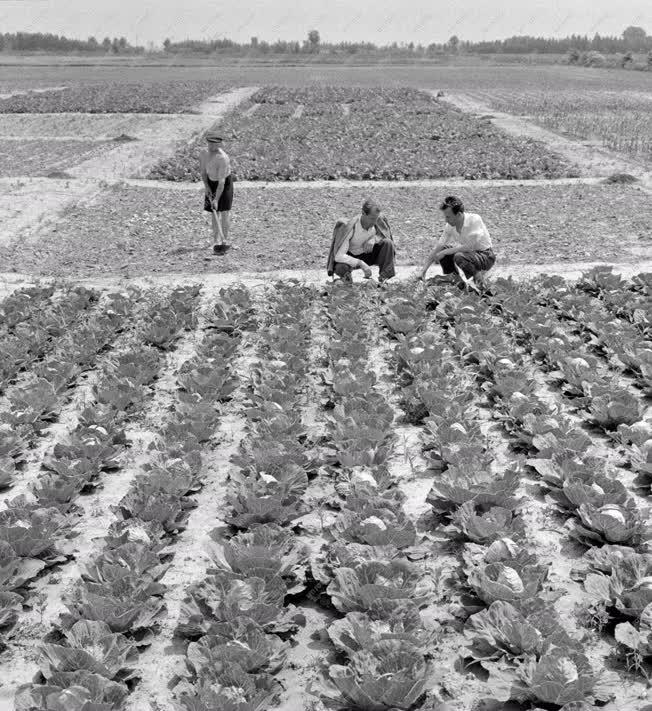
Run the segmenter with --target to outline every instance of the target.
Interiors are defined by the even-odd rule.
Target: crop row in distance
[[[23,94],[0,100],[0,113],[54,113],[75,112],[100,113],[197,113],[197,106],[207,98],[225,91],[230,86],[221,81],[209,79],[188,79],[186,80],[171,80],[128,82],[110,81],[90,82],[86,81],[76,82],[62,90]]]
[[[525,115],[544,127],[585,140],[597,140],[608,149],[626,154],[649,163],[652,159],[652,123],[649,118],[652,107],[652,95],[635,92],[613,92],[582,90],[562,91],[549,90],[520,92],[498,91],[475,91],[471,93],[497,110],[518,115]]]
[[[227,115],[219,124],[236,177],[249,180],[382,179],[410,179],[443,177],[525,179],[579,176],[578,169],[536,141],[507,135],[486,120],[470,116],[438,101],[428,93],[406,88],[384,89],[355,89],[332,87],[295,90],[275,87],[261,90],[246,104]],[[204,144],[203,136],[181,149],[174,157],[161,161],[150,173],[149,178],[169,180],[199,180],[198,155]]]

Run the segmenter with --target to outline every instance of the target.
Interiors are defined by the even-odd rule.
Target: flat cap
[[[206,134],[206,140],[209,142],[221,142],[223,139],[221,135],[218,131],[214,130],[209,130]]]

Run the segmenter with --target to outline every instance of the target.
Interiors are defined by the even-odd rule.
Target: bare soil
[[[0,249],[0,262],[20,273],[79,278],[117,276],[131,277],[175,272],[201,274],[282,270],[324,269],[335,219],[355,215],[368,194],[380,201],[393,228],[399,266],[422,263],[441,233],[442,222],[438,207],[442,198],[451,192],[460,196],[469,210],[481,214],[492,235],[499,266],[600,261],[622,263],[637,261],[649,247],[652,234],[652,202],[634,185],[572,184],[520,184],[491,187],[473,185],[415,187],[404,183],[389,187],[326,187],[321,190],[292,188],[290,192],[262,187],[240,187],[236,181],[232,220],[232,250],[223,256],[213,257],[209,214],[203,211],[203,187],[195,186],[193,190],[155,189],[117,185],[93,197],[89,203],[69,208],[64,219],[42,232],[38,244],[16,239]]]
[[[153,117],[153,128],[142,128],[136,132],[141,140],[120,144],[96,158],[92,158],[75,166],[69,165],[64,172],[73,177],[91,178],[94,182],[59,181],[46,186],[41,183],[23,185],[20,180],[0,187],[0,246],[12,239],[23,239],[40,233],[44,224],[54,224],[74,205],[99,194],[103,179],[113,180],[146,174],[154,164],[174,151],[179,142],[192,140],[196,134],[221,119],[224,113],[255,92],[256,87],[243,87],[206,101],[200,108],[201,114],[173,115],[169,118]]]

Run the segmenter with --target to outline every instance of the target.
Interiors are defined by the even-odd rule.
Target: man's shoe
[[[224,253],[224,245],[222,244],[214,244],[213,246],[213,250],[214,254],[216,254],[220,255]]]

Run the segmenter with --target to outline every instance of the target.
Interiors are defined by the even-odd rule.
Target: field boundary
[[[116,290],[128,285],[142,287],[161,286],[175,286],[201,283],[205,291],[210,292],[234,284],[242,284],[249,287],[266,285],[278,280],[294,280],[308,284],[325,284],[332,281],[324,269],[315,270],[279,270],[263,272],[234,272],[194,274],[186,273],[170,273],[127,277],[82,278],[72,278],[68,280],[8,272],[0,273],[0,297],[4,296],[15,289],[36,284],[60,283],[65,280],[91,288]],[[518,264],[496,266],[490,273],[491,278],[504,277],[512,277],[517,280],[525,280],[532,276],[544,274],[562,276],[570,280],[578,279],[583,272],[599,266],[612,267],[614,272],[626,278],[631,277],[639,273],[652,271],[652,260],[642,260],[636,263],[622,264],[613,264],[602,262],[577,262],[524,265]],[[422,265],[403,265],[396,267],[396,281],[404,281],[416,276]],[[361,272],[354,272],[354,281],[364,281]],[[438,275],[440,270],[431,267],[428,278]]]
[[[524,117],[499,111],[467,94],[448,94],[441,100],[448,103],[464,112],[486,116],[495,126],[512,135],[529,138],[544,142],[548,148],[574,163],[590,175],[601,175],[605,177],[614,173],[629,173],[640,179],[645,190],[652,192],[652,172],[648,170],[646,165],[634,159],[623,156],[598,145],[580,139],[568,138],[536,124]],[[432,95],[437,95],[433,90],[425,90]]]
[[[334,188],[338,189],[365,188],[386,188],[407,189],[413,187],[431,187],[435,188],[452,187],[530,187],[564,185],[598,185],[604,182],[604,177],[584,177],[578,178],[534,179],[523,180],[491,179],[466,180],[461,178],[447,178],[408,180],[403,181],[393,180],[343,180],[251,181],[245,180],[235,181],[236,189],[315,189]],[[183,191],[203,191],[202,182],[154,180],[141,178],[102,178],[70,177],[65,182],[111,185]],[[0,177],[0,186],[19,183],[26,184],[33,184],[45,187],[55,182],[52,178],[42,177],[7,177]]]

